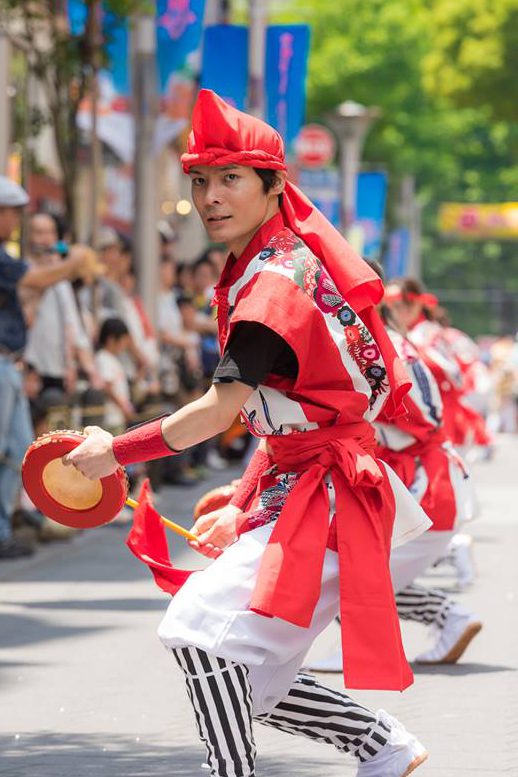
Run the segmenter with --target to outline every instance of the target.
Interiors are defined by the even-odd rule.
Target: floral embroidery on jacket
[[[288,496],[300,477],[300,473],[285,473],[278,476],[276,483],[262,491],[260,495],[257,507],[248,514],[248,526],[252,529],[265,525],[277,519],[284,506]]]

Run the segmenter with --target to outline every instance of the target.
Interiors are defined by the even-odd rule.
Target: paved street
[[[124,545],[127,526],[115,525],[81,535],[69,544],[47,546],[33,560],[0,565],[0,775],[7,777],[109,777],[202,776],[202,758],[181,676],[154,634],[168,599],[155,588],[146,569],[134,559]],[[518,774],[518,487],[517,483],[518,439],[501,438],[493,461],[475,466],[482,515],[468,528],[476,539],[478,579],[471,591],[458,597],[480,613],[486,626],[459,665],[448,668],[417,668],[415,685],[405,693],[363,693],[356,696],[372,706],[383,706],[415,731],[432,753],[429,762],[416,773],[423,777],[487,777]],[[354,765],[329,748],[258,727],[259,777],[353,777]],[[168,489],[161,494],[160,511],[188,525],[190,508],[199,490]],[[427,646],[426,633],[417,625],[402,624],[409,657]],[[339,632],[332,626],[313,648],[318,656],[335,646]],[[189,565],[196,559],[181,541],[175,541],[177,563]],[[437,585],[451,583],[442,567],[426,578]],[[340,688],[340,677],[328,676],[329,683]]]

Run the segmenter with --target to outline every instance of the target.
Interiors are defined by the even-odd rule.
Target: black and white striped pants
[[[252,727],[252,694],[247,667],[209,654],[195,647],[183,647],[172,651],[185,676],[188,692],[194,709],[199,735],[206,745],[211,777],[254,777],[256,752]],[[327,688],[308,675],[298,674],[286,697],[270,712],[254,718],[260,723],[290,734],[303,736],[332,745],[342,752],[354,755],[362,762],[374,756],[387,743],[388,727],[371,711],[355,702],[344,693]]]
[[[415,621],[429,625],[434,624],[440,628],[442,628],[454,603],[446,594],[439,590],[418,585],[412,584],[398,592],[395,596],[398,614],[401,619]]]

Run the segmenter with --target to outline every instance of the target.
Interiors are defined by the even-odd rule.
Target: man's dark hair
[[[263,190],[266,195],[270,190],[278,181],[277,171],[271,169],[253,168],[255,173],[261,178],[263,186]],[[282,204],[282,193],[278,197],[280,207]]]
[[[109,318],[104,321],[100,329],[98,341],[101,348],[105,346],[109,338],[113,338],[118,340],[129,334],[128,328],[122,319],[113,317],[115,318]]]

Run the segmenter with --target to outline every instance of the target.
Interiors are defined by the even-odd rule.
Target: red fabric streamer
[[[174,568],[171,562],[165,528],[159,514],[153,507],[149,480],[145,479],[138,498],[139,506],[135,509],[133,524],[126,541],[127,546],[136,557],[150,568],[157,586],[167,593],[174,594],[181,588],[193,571]]]

